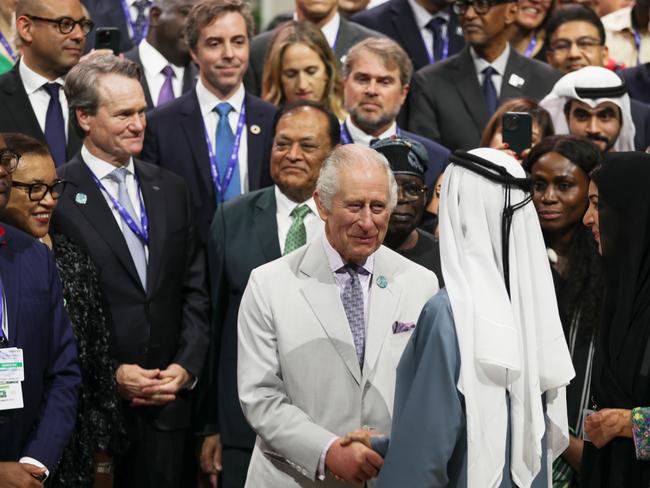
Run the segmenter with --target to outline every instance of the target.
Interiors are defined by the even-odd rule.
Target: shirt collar
[[[482,72],[486,67],[491,66],[497,71],[500,76],[504,76],[505,73],[509,55],[510,55],[510,48],[509,43],[506,43],[506,46],[502,53],[491,63],[480,57],[476,52],[473,47],[470,47],[470,53],[474,62],[475,69],[478,74],[482,74]]]
[[[291,212],[298,206],[303,204],[308,206],[313,214],[320,218],[317,209],[314,199],[311,197],[307,200],[301,203],[294,202],[290,199],[281,191],[276,184],[275,189],[276,206],[278,214],[289,217],[291,216]]]
[[[407,0],[413,12],[415,20],[417,25],[420,30],[427,28],[427,24],[434,18],[439,17],[444,18],[448,23],[450,17],[449,13],[444,9],[439,10],[436,14],[432,14],[414,0]]]
[[[242,82],[236,92],[228,99],[222,100],[207,89],[203,83],[201,78],[198,78],[196,86],[196,92],[202,116],[204,117],[211,113],[217,104],[228,101],[232,105],[234,112],[239,113],[243,105],[245,97],[245,89]]]
[[[83,145],[81,149],[81,156],[86,165],[88,166],[91,171],[100,181],[105,178],[118,167],[99,158],[94,155]],[[133,158],[130,158],[128,162],[125,166],[127,173],[132,175],[134,172],[134,167]]]
[[[24,58],[22,58],[19,64],[19,73],[28,97],[32,94],[43,87],[44,84],[54,82],[58,82],[63,88],[64,80],[61,76],[54,80],[50,80],[32,70],[26,63]]]
[[[340,269],[347,264],[342,258],[337,251],[333,248],[326,235],[326,232],[323,232],[321,238],[324,250],[327,257],[330,268],[333,273],[335,273]],[[374,268],[375,253],[374,253],[367,257],[365,262],[359,265],[361,267],[370,275],[372,275]]]
[[[140,57],[142,65],[146,74],[150,76],[160,74],[167,65],[171,66],[176,78],[179,79],[183,77],[184,71],[184,67],[177,66],[170,62],[154,47],[145,39],[143,39],[138,47]]]
[[[338,34],[339,29],[341,20],[340,15],[337,11],[332,19],[327,23],[321,27],[321,31],[325,37],[329,45],[333,48],[335,45]],[[293,15],[293,20],[298,20],[296,11]]]
[[[376,138],[378,139],[382,139],[390,137],[396,134],[397,130],[397,125],[394,121],[391,126],[384,132],[377,137],[370,135],[366,133],[355,125],[352,121],[350,115],[347,115],[345,122],[346,127],[352,139],[355,143],[369,145],[371,140]]]

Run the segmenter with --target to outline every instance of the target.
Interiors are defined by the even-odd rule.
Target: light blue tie
[[[228,120],[228,114],[234,109],[229,103],[225,102],[217,105],[215,109],[219,117],[216,134],[216,151],[217,166],[220,180],[223,184],[235,138]],[[232,178],[222,197],[223,202],[236,196],[240,195],[240,182],[239,165],[237,164],[234,169]]]
[[[364,272],[364,269],[354,264],[348,264],[339,270],[348,273],[350,277],[343,289],[341,293],[341,298],[352,334],[356,352],[360,367],[363,367],[365,348],[365,325],[363,292],[358,274]]]
[[[122,223],[122,231],[127,245],[144,289],[146,290],[146,282],[147,264],[144,245],[142,241],[123,220]],[[121,167],[111,171],[111,173],[107,176],[118,184],[118,201],[135,222],[137,223],[138,221],[128,193],[125,180],[127,173],[127,168]]]

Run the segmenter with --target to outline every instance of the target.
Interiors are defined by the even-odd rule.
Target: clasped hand
[[[588,436],[590,441],[598,448],[603,447],[615,437],[632,437],[632,433],[631,410],[621,409],[602,409],[586,417],[584,424],[585,431]]]
[[[191,379],[191,375],[180,365],[172,363],[165,369],[144,369],[135,364],[123,364],[116,370],[116,379],[120,395],[131,402],[131,406],[142,406],[163,405],[174,400],[178,391],[186,385]]]
[[[326,461],[326,466],[334,475],[337,479],[352,483],[360,484],[377,476],[383,464],[383,460],[381,456],[371,448],[370,437],[377,436],[381,436],[381,434],[375,432],[362,429],[358,429],[336,440],[330,447],[327,454]]]

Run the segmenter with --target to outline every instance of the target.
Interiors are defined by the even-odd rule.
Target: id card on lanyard
[[[25,380],[24,371],[23,349],[14,347],[8,347],[8,324],[6,298],[2,281],[0,278],[0,410],[18,409],[24,407],[21,382]]]
[[[215,192],[216,204],[224,203],[225,193],[232,180],[236,168],[239,162],[239,151],[241,143],[241,139],[246,126],[246,103],[243,101],[241,108],[233,144],[228,161],[225,174],[221,175],[219,171],[215,149],[212,144],[204,120],[204,134],[209,157],[211,175],[213,182]]]

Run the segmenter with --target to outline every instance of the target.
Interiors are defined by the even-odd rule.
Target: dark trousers
[[[124,488],[180,488],[185,486],[181,477],[182,470],[184,445],[186,430],[163,431],[156,428],[141,418],[136,418],[128,430],[131,443],[127,452],[115,460],[115,487]]]
[[[223,470],[220,476],[220,482],[218,486],[221,488],[243,488],[245,485],[247,472],[252,454],[252,450],[224,446],[222,453],[222,462]]]

